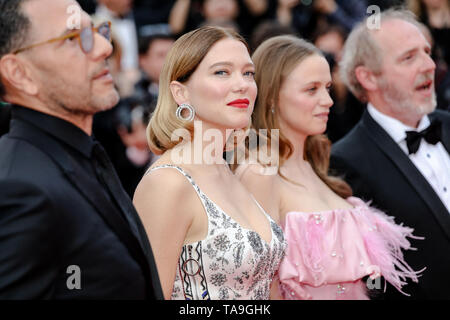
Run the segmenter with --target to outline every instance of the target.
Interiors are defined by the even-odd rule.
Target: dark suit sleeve
[[[5,179],[1,179],[0,184],[0,299],[43,299],[52,297],[54,279],[57,273],[57,259],[56,241],[54,241],[54,226],[55,214],[48,196],[37,187],[28,183]]]
[[[4,106],[3,107],[0,101],[0,136],[9,132],[9,125],[11,117],[11,109],[9,105]]]

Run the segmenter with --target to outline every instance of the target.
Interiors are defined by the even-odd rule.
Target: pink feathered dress
[[[375,278],[381,275],[390,283],[400,291],[408,277],[417,283],[418,274],[407,265],[403,259],[402,249],[412,249],[406,237],[414,238],[412,234],[413,229],[395,224],[392,218],[380,211],[370,207],[361,199],[354,197],[350,197],[346,200],[354,207],[350,209],[340,209],[315,213],[291,212],[286,214],[284,229],[285,238],[288,245],[285,257],[282,261],[279,270],[280,288],[284,299],[355,300],[364,300],[368,299],[366,282],[362,281],[362,277],[369,276]]]

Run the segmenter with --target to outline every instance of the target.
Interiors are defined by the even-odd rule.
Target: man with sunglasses
[[[92,136],[92,120],[95,113],[112,108],[119,100],[106,60],[111,54],[110,33],[111,25],[107,21],[94,28],[88,15],[81,10],[80,29],[73,29],[73,6],[79,5],[73,0],[0,0],[0,98],[12,104],[10,131],[0,139],[0,299],[162,299],[162,292],[150,244],[141,222],[129,198],[124,191],[102,147]]]

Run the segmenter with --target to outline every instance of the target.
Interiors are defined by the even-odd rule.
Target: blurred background
[[[436,65],[436,87],[439,109],[450,110],[450,0],[238,0],[78,0],[83,9],[91,15],[95,24],[110,19],[113,30],[113,53],[110,63],[116,86],[121,96],[120,102],[112,109],[96,115],[94,119],[94,135],[103,145],[111,158],[126,191],[132,196],[139,181],[148,167],[158,158],[148,150],[146,138],[146,125],[156,105],[158,95],[159,77],[164,60],[174,41],[183,34],[204,25],[216,25],[235,29],[245,37],[253,50],[263,41],[276,35],[291,34],[307,39],[323,51],[330,64],[333,76],[332,97],[335,103],[330,112],[327,134],[333,143],[341,138],[356,124],[362,114],[364,107],[346,88],[339,77],[338,66],[343,46],[347,36],[355,24],[365,18],[368,5],[377,5],[382,10],[396,6],[405,6],[416,14],[423,25],[423,31],[433,48],[432,55]],[[9,106],[0,101],[0,135],[9,131]]]

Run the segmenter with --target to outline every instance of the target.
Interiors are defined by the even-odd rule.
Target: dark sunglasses
[[[66,40],[67,39],[77,38],[80,46],[83,52],[87,54],[93,49],[94,43],[94,34],[97,32],[110,42],[111,42],[111,21],[106,21],[101,24],[97,27],[87,27],[75,32],[73,32],[63,36],[38,43],[22,48],[13,51],[13,55],[23,51],[42,45],[49,43]]]

